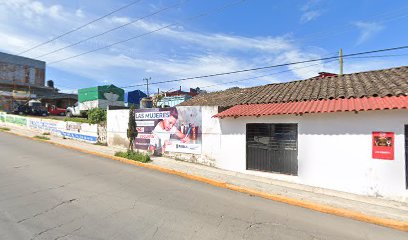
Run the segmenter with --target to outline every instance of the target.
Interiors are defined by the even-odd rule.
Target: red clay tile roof
[[[252,116],[274,115],[283,114],[294,114],[313,113],[336,112],[361,111],[393,109],[408,109],[408,96],[400,96],[398,97],[395,96],[391,97],[384,97],[358,98],[344,99],[322,100],[318,100],[298,102],[278,103],[244,105],[238,105],[230,108],[214,116],[220,118],[229,117]]]
[[[201,94],[180,104],[182,106],[214,106],[229,107],[237,105],[248,104],[280,103],[319,100],[344,99],[370,97],[403,96],[408,96],[408,66],[371,71],[348,74],[323,78],[312,78],[305,80],[295,81],[284,83],[269,84],[267,85],[242,89],[236,88],[218,92],[207,93]]]

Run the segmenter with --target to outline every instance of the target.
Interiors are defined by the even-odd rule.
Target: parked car
[[[54,105],[49,105],[48,108],[48,112],[50,115],[54,115],[65,116],[66,114],[66,109],[64,108],[59,108]]]
[[[40,101],[36,100],[31,100],[26,103],[22,105],[17,106],[15,110],[14,111],[15,114],[24,115],[29,115],[44,116],[48,116],[49,113],[48,113],[47,109],[43,106],[42,105]]]

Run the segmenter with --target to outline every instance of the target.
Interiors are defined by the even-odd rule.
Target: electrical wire
[[[106,34],[125,27],[135,23],[139,21],[158,14],[165,11],[179,6],[190,0],[185,0],[183,1],[161,9],[152,13],[136,19],[130,22],[121,25],[103,32],[92,36],[74,43],[66,46],[38,56],[34,58],[39,58],[44,57],[63,50],[80,44],[89,40],[102,36]]]
[[[123,40],[107,45],[103,47],[98,48],[85,52],[72,56],[48,63],[49,65],[58,63],[64,61],[79,57],[84,55],[104,49],[123,43],[154,33],[177,25],[179,23],[172,23],[156,29],[136,36]],[[181,20],[182,22],[187,21],[189,21],[204,17],[212,14],[220,12],[228,8],[238,4],[247,0],[240,0],[222,6],[194,16]]]
[[[66,32],[51,39],[36,45],[32,47],[17,54],[18,55],[24,54],[37,48],[45,45],[56,40],[68,35],[72,33],[80,30],[86,27],[109,16],[113,14],[129,7],[136,4],[137,3],[141,2],[143,0],[136,0],[138,1],[134,1],[126,5],[112,11],[106,14],[87,23],[71,30]]]
[[[312,62],[329,60],[334,59],[338,59],[338,56],[334,56],[330,57],[326,57],[301,61],[287,63],[268,66],[254,68],[239,70],[228,72],[211,74],[192,77],[189,77],[177,79],[162,81],[149,83],[149,85],[153,85],[162,83],[175,82],[189,80],[205,78],[227,75],[246,72],[255,71],[265,69],[281,67]],[[380,52],[393,51],[408,48],[408,45],[404,46],[397,47],[382,49],[375,50],[362,52],[347,54],[343,55],[343,59],[348,57],[368,54]],[[126,88],[142,86],[147,85],[145,84],[138,84],[136,85],[123,86],[120,88]]]
[[[290,69],[272,73],[248,78],[237,80],[226,82],[219,83],[205,86],[199,86],[201,90],[201,88],[206,88],[215,86],[224,85],[232,83],[240,82],[250,80],[256,79],[268,76],[276,75],[288,72],[295,70],[307,68],[314,66],[321,65],[320,63],[316,63],[318,64],[314,64],[306,66]],[[336,61],[337,61],[337,59],[333,60],[332,60],[325,62],[328,63]]]
[[[380,58],[395,57],[399,57],[408,56],[408,52],[407,54],[398,54],[382,55],[366,56],[360,56],[348,57],[351,58]]]

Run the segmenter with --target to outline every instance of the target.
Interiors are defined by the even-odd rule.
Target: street
[[[193,181],[176,176],[162,173],[58,147],[48,144],[0,132],[0,239],[122,239],[289,239],[408,239],[408,234],[400,231],[309,210],[224,189]]]

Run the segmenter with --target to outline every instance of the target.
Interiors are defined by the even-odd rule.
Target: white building
[[[224,91],[199,95],[181,104],[183,106],[203,106],[203,129],[211,127],[212,134],[207,136],[203,131],[203,145],[210,135],[212,139],[204,149],[211,149],[211,157],[216,167],[245,173],[261,175],[293,182],[364,195],[377,196],[406,201],[408,197],[408,162],[407,158],[408,132],[408,66],[389,69],[349,74],[341,76],[318,77],[305,80],[241,89],[232,89]],[[220,112],[210,119],[208,113]]]

